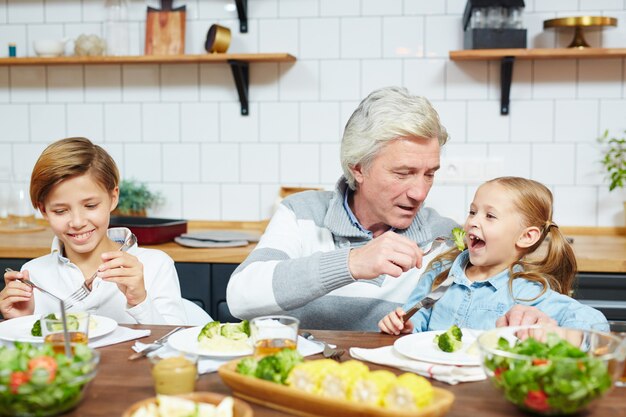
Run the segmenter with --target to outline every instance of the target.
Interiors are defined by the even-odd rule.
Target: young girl
[[[57,141],[45,149],[34,166],[31,177],[30,194],[33,206],[40,211],[49,224],[55,236],[52,243],[51,253],[27,262],[20,272],[7,272],[4,276],[6,285],[0,294],[0,311],[6,319],[32,314],[42,314],[59,311],[59,303],[51,297],[15,279],[20,278],[28,279],[64,300],[82,285],[85,279],[91,277],[97,270],[97,278],[93,281],[91,294],[71,308],[109,317],[120,323],[163,324],[182,324],[186,322],[177,273],[172,259],[162,251],[140,248],[136,244],[124,253],[119,248],[131,232],[125,228],[108,229],[111,211],[115,210],[119,195],[119,174],[116,164],[104,149],[84,138],[70,138]]]
[[[480,186],[476,192],[465,225],[467,249],[463,252],[453,249],[434,259],[410,296],[405,306],[390,313],[379,322],[380,331],[391,334],[408,333],[413,331],[444,330],[456,323],[459,327],[486,329],[495,327],[496,320],[516,304],[535,306],[556,321],[560,327],[590,328],[591,324],[606,321],[602,313],[569,297],[576,271],[576,262],[573,251],[552,219],[552,195],[548,188],[536,181],[515,177],[503,177],[491,180]],[[439,301],[430,309],[421,309],[405,324],[402,319],[406,310],[423,298],[449,275],[454,275],[454,281]],[[546,252],[536,251],[548,236]]]

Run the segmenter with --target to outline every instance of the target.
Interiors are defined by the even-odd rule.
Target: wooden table
[[[145,359],[131,362],[127,360],[134,342],[132,341],[99,349],[101,358],[98,374],[92,382],[82,403],[76,409],[65,415],[79,417],[105,416],[110,417],[121,416],[122,412],[134,402],[154,396],[153,384],[150,373],[150,363]],[[447,417],[479,416],[484,417],[507,416],[528,416],[506,401],[487,381],[468,383],[452,386],[432,380],[433,385],[449,390],[457,397]],[[353,346],[371,348],[393,344],[396,337],[377,333],[324,331],[311,331],[317,338],[336,344],[343,349]],[[581,414],[586,417],[597,416],[626,417],[626,388],[616,388],[594,406],[590,412]],[[226,394],[232,393],[223,383],[217,373],[200,375],[196,389],[200,391],[210,391]],[[288,416],[288,414],[251,403],[255,417],[278,416]],[[164,334],[171,326],[133,326],[137,328],[148,328],[153,331],[148,341]],[[368,363],[370,369],[383,369],[383,367]],[[387,368],[397,373],[402,372],[394,368]],[[345,354],[343,360],[347,360],[349,356]]]

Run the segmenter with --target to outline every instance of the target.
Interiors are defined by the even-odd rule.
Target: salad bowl
[[[614,382],[623,371],[625,351],[619,338],[611,334],[598,331],[556,327],[528,326],[516,326],[495,329],[482,333],[478,339],[482,367],[493,385],[501,391],[507,400],[524,410],[541,415],[564,415],[576,413],[587,408],[611,390]]]
[[[73,357],[69,358],[62,354],[54,353],[52,346],[48,344],[38,345],[33,345],[29,343],[15,342],[14,346],[8,347],[4,346],[0,347],[0,416],[35,417],[46,417],[61,414],[77,406],[83,398],[89,382],[95,377],[100,357],[99,353],[83,344],[72,344]]]

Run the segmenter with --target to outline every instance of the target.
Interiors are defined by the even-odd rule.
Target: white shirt
[[[140,248],[135,244],[127,252],[137,257],[144,267],[144,280],[147,296],[143,302],[133,307],[127,305],[126,299],[115,283],[96,278],[93,282],[91,293],[82,301],[73,306],[69,311],[86,311],[92,314],[105,316],[124,324],[186,324],[187,320],[183,307],[178,276],[172,259],[165,253],[159,250]],[[21,271],[28,270],[30,278],[33,282],[62,299],[66,298],[82,285],[85,279],[80,269],[63,255],[63,245],[56,236],[52,242],[51,253],[32,260],[24,264]],[[51,297],[34,289],[35,310],[34,315],[40,315],[59,311],[59,303]],[[128,228],[111,228],[107,233],[109,238],[121,244],[130,232]]]

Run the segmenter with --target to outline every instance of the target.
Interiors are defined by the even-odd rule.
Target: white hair
[[[367,169],[383,146],[394,139],[415,137],[424,138],[437,138],[440,146],[444,145],[449,137],[447,131],[440,121],[439,116],[428,100],[423,97],[411,95],[406,88],[398,87],[387,87],[373,91],[361,102],[348,121],[344,131],[341,147],[341,162],[343,171],[349,187],[354,190],[356,185],[351,169],[360,164],[363,168]]]

